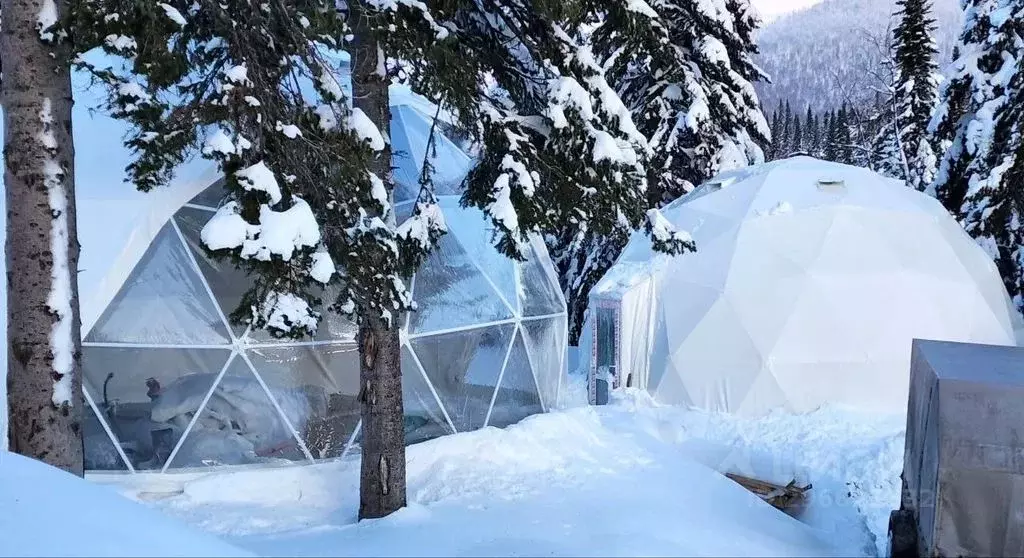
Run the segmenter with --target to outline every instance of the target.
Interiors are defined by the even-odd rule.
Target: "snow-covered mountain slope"
[[[883,53],[879,48],[895,10],[895,0],[825,0],[809,8],[788,14],[766,24],[758,36],[761,53],[757,61],[773,78],[773,84],[758,84],[758,93],[766,110],[773,110],[780,99],[790,101],[794,109],[805,110],[808,103],[818,110],[840,106],[841,102],[869,99],[875,94],[871,88],[882,84],[869,74],[877,69]],[[958,0],[933,0],[933,16],[937,22],[936,38],[944,65],[949,59],[953,45],[960,32],[962,17]]]
[[[783,15],[807,8],[823,0],[751,0],[752,5],[759,11],[764,21],[769,22],[775,20]]]

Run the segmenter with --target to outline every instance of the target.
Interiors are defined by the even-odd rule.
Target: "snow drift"
[[[15,454],[0,451],[0,528],[0,556],[252,556],[247,552],[221,541],[214,536],[196,531],[161,513],[126,499],[111,491],[34,460]]]

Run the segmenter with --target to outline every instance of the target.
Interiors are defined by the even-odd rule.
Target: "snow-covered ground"
[[[803,555],[872,555],[883,552],[888,511],[898,505],[904,422],[902,417],[877,417],[832,407],[805,416],[773,415],[755,422],[657,405],[642,393],[625,394],[606,407],[583,407],[584,389],[578,382],[572,386],[565,410],[529,418],[504,430],[491,428],[442,438],[408,448],[409,507],[386,519],[356,523],[358,460],[299,467],[219,472],[188,476],[99,476],[94,479],[247,550],[266,555]],[[809,506],[798,520],[777,511],[712,469],[737,471],[780,480],[793,477],[813,483]]]
[[[16,454],[0,451],[0,556],[248,556],[252,554],[169,517],[67,473]]]

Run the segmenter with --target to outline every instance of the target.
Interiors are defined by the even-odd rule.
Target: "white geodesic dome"
[[[827,403],[845,403],[868,409],[895,411],[906,409],[911,341],[915,338],[1012,345],[1018,318],[990,257],[968,236],[936,200],[867,170],[800,157],[721,175],[666,208],[663,215],[679,229],[693,233],[698,252],[674,258],[654,253],[644,235],[634,235],[621,257],[592,291],[586,335],[592,340],[591,377],[612,377],[610,384],[644,387],[660,401],[756,417],[778,407],[804,413]]]
[[[281,462],[308,462],[359,450],[358,359],[354,325],[329,311],[314,339],[297,341],[275,339],[263,332],[232,325],[228,319],[250,282],[243,272],[205,255],[198,235],[224,196],[215,170],[200,162],[184,166],[169,187],[146,195],[121,182],[129,154],[120,146],[124,128],[115,121],[75,108],[78,227],[82,247],[79,279],[83,345],[83,386],[87,405],[84,430],[87,470],[133,471]],[[410,283],[419,311],[406,316],[401,332],[406,441],[410,443],[490,425],[502,427],[550,407],[558,397],[567,343],[565,303],[543,241],[533,237],[526,262],[512,262],[492,247],[493,227],[480,211],[459,207],[458,186],[473,161],[446,136],[436,137],[435,178],[449,232]],[[410,211],[434,113],[428,102],[397,87],[392,92],[392,138],[396,181],[396,213],[400,219]]]

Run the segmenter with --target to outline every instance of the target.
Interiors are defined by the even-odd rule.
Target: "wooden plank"
[[[803,487],[797,486],[795,480],[784,486],[732,473],[725,473],[726,477],[742,486],[774,507],[783,511],[788,511],[800,506],[806,498],[806,494],[813,486],[809,485]]]

